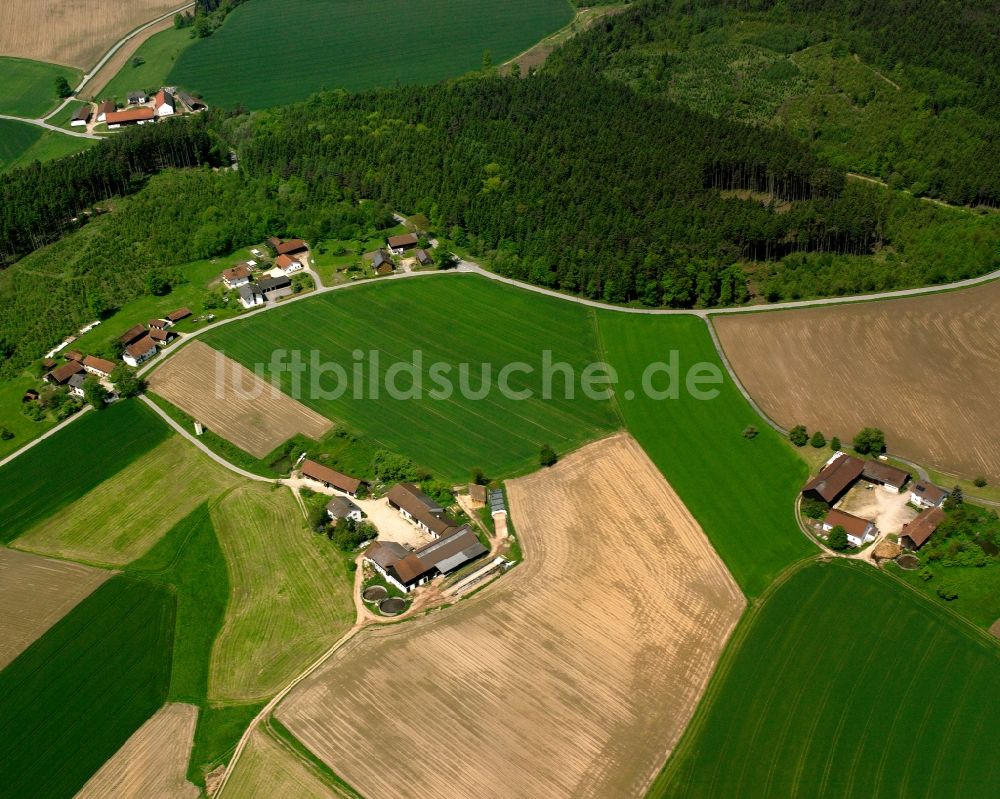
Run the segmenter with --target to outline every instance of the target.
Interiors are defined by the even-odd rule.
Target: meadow
[[[584,398],[577,384],[574,398],[565,398],[563,376],[554,376],[550,401],[541,399],[543,350],[551,350],[553,361],[570,363],[577,377],[596,357],[597,347],[591,311],[577,305],[528,293],[473,276],[436,275],[414,280],[366,284],[314,298],[209,332],[202,340],[249,368],[270,362],[273,349],[300,350],[307,362],[312,349],[322,361],[336,361],[351,374],[355,350],[378,351],[379,400],[367,399],[370,381],[366,375],[361,399],[354,399],[354,385],[336,400],[310,396],[308,380],[304,380],[300,401],[322,414],[360,432],[387,449],[403,454],[444,479],[467,480],[471,468],[479,466],[493,477],[536,469],[540,446],[547,443],[564,453],[619,426],[609,402]],[[436,386],[426,373],[421,399],[394,399],[385,395],[385,372],[396,361],[412,361],[414,351],[421,351],[425,371],[436,362],[450,364],[455,393],[448,399],[433,399],[429,394]],[[532,374],[513,373],[509,387],[534,391],[529,399],[503,398],[495,385],[500,368],[516,361],[532,365]],[[470,388],[481,387],[481,364],[492,364],[493,389],[484,399],[465,398],[458,390],[458,365],[468,364]],[[319,387],[332,392],[338,380],[329,373],[320,376]],[[283,373],[282,390],[294,394],[289,372]],[[396,384],[405,391],[413,382],[403,374]]]
[[[741,623],[696,716],[649,797],[865,796],[962,797],[987,795],[996,781],[995,735],[1000,714],[1000,647],[986,636],[972,631],[912,592],[867,569],[841,560],[799,569]]]
[[[282,2],[251,2],[234,10],[213,36],[195,42],[180,55],[166,82],[201,93],[210,104],[257,109],[299,101],[317,90],[343,88],[352,91],[401,83],[431,83],[483,67],[484,51],[489,51],[494,64],[499,64],[571,21],[574,12],[567,0],[509,0],[502,4],[479,0],[370,0],[358,3],[341,0],[286,0]],[[267,56],[262,58],[261,47],[266,41]]]
[[[96,144],[96,140],[67,136],[27,123],[6,119],[0,119],[0,172],[17,167],[23,167],[37,160],[42,162],[78,152]]]
[[[68,67],[20,58],[0,57],[0,114],[37,118],[49,111],[59,102],[55,87],[55,80],[62,75],[70,85],[75,87],[81,76],[80,71]]]
[[[22,373],[7,380],[0,381],[0,425],[12,432],[14,437],[6,440],[0,438],[0,460],[23,446],[55,425],[56,421],[51,414],[42,420],[36,422],[23,413],[21,399],[27,389],[36,388],[38,381],[28,373]],[[0,125],[0,136],[2,136],[2,125]]]
[[[703,528],[745,594],[758,596],[786,566],[817,551],[798,530],[793,509],[794,497],[807,476],[806,466],[749,406],[723,368],[704,321],[696,317],[636,316],[601,310],[597,317],[605,358],[618,372],[621,387],[617,401],[626,427],[634,435]],[[667,360],[671,351],[678,351],[681,381],[689,367],[701,363],[717,366],[725,378],[717,388],[720,394],[712,400],[697,400],[681,386],[678,399],[654,400],[640,390],[642,373],[648,364]],[[756,437],[749,440],[742,434],[749,425],[759,429]],[[635,391],[635,399],[625,399],[624,391]],[[662,378],[655,385],[665,387]]]
[[[120,566],[131,562],[143,555],[171,529],[173,525],[195,509],[204,499],[214,497],[237,483],[239,478],[210,459],[180,436],[171,435],[155,447],[63,509],[57,516],[46,518],[15,541],[17,548],[57,557],[110,566]]]
[[[122,103],[126,102],[128,92],[142,89],[148,91],[157,89],[166,83],[167,76],[181,52],[193,43],[191,28],[174,29],[170,28],[152,36],[141,45],[113,77],[102,88],[91,82],[86,88],[85,93],[101,99],[115,99]],[[133,67],[132,59],[142,59],[143,63]]]
[[[174,617],[174,598],[166,590],[119,576],[102,585],[0,673],[0,737],[4,742],[4,756],[0,761],[0,777],[5,795],[23,797],[72,796],[165,701],[169,681]]]
[[[137,401],[125,400],[102,411],[90,411],[82,418],[74,421],[56,435],[42,441],[10,463],[0,467],[0,481],[5,487],[0,494],[0,544],[9,542],[42,520],[55,514],[126,467],[165,439],[172,432],[152,411]]]

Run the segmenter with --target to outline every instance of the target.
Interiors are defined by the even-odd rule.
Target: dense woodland
[[[0,367],[5,375],[22,367],[77,326],[147,292],[152,282],[184,282],[183,263],[220,255],[274,234],[349,240],[383,226],[390,209],[426,215],[440,237],[508,276],[616,303],[684,308],[739,304],[756,295],[770,301],[940,283],[1000,268],[1000,215],[951,210],[851,179],[799,138],[782,131],[703,113],[603,75],[595,64],[557,61],[554,67],[524,80],[486,74],[428,87],[406,87],[352,94],[332,91],[295,106],[257,113],[221,112],[130,130],[77,156],[0,176],[0,252],[22,260],[0,273]],[[669,5],[652,1],[636,10],[637,22],[623,34],[616,19],[604,33],[610,42],[644,29],[642,20]],[[238,155],[239,171],[226,169],[231,151]],[[596,35],[580,39],[585,49],[602,40]]]

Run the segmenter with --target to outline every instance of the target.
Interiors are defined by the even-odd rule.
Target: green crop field
[[[648,796],[653,797],[771,797],[775,796],[876,797],[974,797],[994,794],[998,778],[995,742],[1000,723],[1000,645],[867,567],[835,561],[810,565],[794,574],[741,623],[687,732]]]
[[[137,401],[125,400],[102,411],[91,411],[0,469],[0,480],[5,488],[0,494],[0,543],[8,543],[40,521],[53,515],[125,467],[171,434],[169,428],[149,409]]]
[[[130,91],[140,90],[153,91],[158,89],[167,82],[167,75],[173,67],[180,53],[194,42],[191,28],[175,29],[171,28],[154,35],[144,42],[113,78],[102,88],[94,93],[100,99],[114,99],[124,104]],[[137,66],[132,66],[132,60],[139,57],[145,62]]]
[[[42,128],[32,124],[6,119],[0,119],[0,173],[13,168],[25,166],[37,160],[43,162],[78,152],[97,144],[96,140],[69,136]]]
[[[63,66],[24,59],[8,57],[0,57],[0,113],[5,114],[33,118],[39,117],[52,109],[59,101],[55,88],[55,81],[58,76],[63,75],[72,87],[79,82],[82,73],[78,70]]]
[[[101,586],[0,673],[0,738],[4,743],[4,755],[0,760],[0,792],[10,797],[72,797],[86,781],[165,701],[170,677],[171,643],[174,626],[174,601],[169,591],[119,575]]]
[[[508,0],[502,3],[479,0],[288,0],[279,3],[257,0],[235,9],[217,32],[182,51],[166,82],[203,94],[208,103],[230,107],[240,104],[251,109],[287,104],[322,89],[358,90],[397,83],[431,83],[481,67],[486,49],[497,64],[532,46],[535,42],[570,22],[573,12],[568,0]]]
[[[315,410],[368,436],[386,448],[404,454],[442,478],[464,480],[476,465],[493,477],[536,469],[540,445],[548,443],[563,453],[620,426],[608,402],[583,398],[577,384],[575,398],[565,399],[563,377],[555,375],[551,400],[541,399],[543,350],[551,350],[552,361],[571,363],[577,377],[596,357],[596,341],[591,311],[575,304],[543,297],[472,276],[436,275],[419,279],[362,285],[300,302],[211,331],[202,340],[249,367],[270,361],[273,349],[300,350],[307,363],[314,348],[321,362],[336,361],[352,375],[355,349],[367,354],[370,349],[379,351],[380,399],[354,399],[354,385],[336,400],[313,397],[305,379],[298,399]],[[422,399],[394,399],[386,395],[384,375],[391,363],[412,360],[414,351],[422,352],[424,379]],[[527,362],[535,371],[529,375],[514,373],[508,385],[515,390],[530,389],[535,395],[527,399],[506,398],[496,389],[499,369],[512,362]],[[458,373],[465,362],[469,388],[480,388],[482,364],[492,364],[493,390],[483,399],[466,398],[459,390]],[[432,363],[450,364],[455,393],[448,399],[433,399],[429,393],[438,387],[429,375]],[[320,380],[320,388],[330,392],[338,383],[329,373]],[[293,395],[290,376],[284,373],[282,388]],[[404,374],[396,384],[404,390],[413,384]]]
[[[695,516],[744,592],[752,597],[761,593],[783,568],[796,560],[817,552],[798,529],[793,510],[795,495],[807,476],[806,466],[754,412],[724,371],[704,321],[690,316],[636,316],[602,310],[598,318],[605,359],[620,373],[619,404],[626,425]],[[681,384],[678,399],[653,400],[641,390],[643,372],[650,363],[668,361],[671,350],[678,353],[680,383],[684,383],[688,368],[700,363],[713,364],[725,376],[716,399],[700,400],[690,395]],[[743,437],[743,430],[753,424],[760,432],[752,441]],[[621,394],[631,389],[636,399],[628,400]],[[665,388],[665,377],[659,377],[654,386]]]

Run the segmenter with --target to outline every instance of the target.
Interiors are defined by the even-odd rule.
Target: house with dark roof
[[[159,328],[151,328],[149,331],[149,337],[159,345],[167,344],[177,338],[177,334],[171,330]]]
[[[45,375],[43,379],[50,384],[59,385],[63,385],[67,384],[71,377],[85,370],[81,362],[71,361],[67,363],[57,367]]]
[[[349,476],[307,458],[302,464],[300,470],[302,477],[321,483],[325,487],[334,489],[355,497],[363,483],[360,479]]]
[[[146,336],[147,332],[145,327],[139,324],[132,327],[119,337],[119,341],[126,346],[133,343]]]
[[[257,283],[258,287],[268,300],[275,299],[291,292],[291,281],[287,276],[283,275],[260,279]]]
[[[84,104],[77,109],[72,118],[70,124],[72,126],[86,126],[90,120],[92,112],[91,106],[88,104]]]
[[[248,309],[259,306],[264,304],[265,300],[263,294],[255,284],[248,284],[239,287],[239,299],[244,308]]]
[[[70,377],[67,383],[70,394],[82,398],[84,395],[83,385],[87,376],[85,372],[78,372]]]
[[[801,492],[804,497],[821,501],[831,505],[835,504],[861,476],[864,468],[864,462],[839,451],[832,457],[818,474],[806,483]]]
[[[137,105],[146,102],[147,96],[144,91],[134,91],[127,94],[127,100],[130,105]]]
[[[387,245],[390,251],[397,255],[402,253],[406,250],[416,247],[418,243],[418,239],[416,235],[411,233],[397,235],[387,238]]]
[[[418,249],[415,254],[415,257],[418,263],[422,266],[430,266],[433,262],[431,256],[423,249]]]
[[[876,539],[879,532],[873,522],[838,509],[831,509],[825,518],[822,525],[823,531],[828,533],[838,526],[843,527],[847,535],[848,542],[856,548]]]
[[[441,506],[410,483],[398,483],[390,488],[386,496],[390,507],[397,510],[402,516],[435,538],[447,535],[458,526],[457,522],[448,517]]]
[[[98,122],[105,122],[107,113],[116,111],[117,106],[113,100],[105,100],[98,104],[96,120]]]
[[[467,524],[452,529],[449,533],[414,551],[410,552],[396,542],[376,541],[364,554],[364,558],[389,582],[402,591],[408,592],[439,575],[447,575],[489,552]]]
[[[192,315],[192,311],[186,307],[182,307],[167,314],[166,319],[174,323],[175,323]]]
[[[371,261],[373,269],[376,275],[383,275],[390,274],[395,271],[395,265],[388,253],[380,249],[371,254]]]
[[[144,337],[126,347],[122,357],[124,362],[133,367],[137,367],[145,361],[153,357],[157,351],[157,343],[146,334]]]
[[[941,507],[948,496],[947,492],[928,482],[924,481],[918,481],[911,486],[910,493],[910,502],[920,508],[937,508]]]
[[[939,527],[946,517],[944,510],[938,506],[924,511],[914,520],[904,525],[900,535],[900,544],[913,550],[919,550]]]
[[[150,329],[166,329],[172,327],[172,321],[165,319],[151,319],[147,324]]]
[[[870,482],[881,486],[893,493],[900,493],[903,488],[910,478],[910,474],[903,470],[875,460],[864,461],[862,478]]]
[[[332,497],[326,506],[326,511],[329,518],[334,522],[340,519],[348,519],[358,522],[362,521],[363,513],[360,507],[344,496],[337,495]]]
[[[177,91],[177,97],[188,110],[193,112],[207,107],[203,101],[183,91]]]

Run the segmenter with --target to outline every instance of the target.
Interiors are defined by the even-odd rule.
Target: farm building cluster
[[[71,395],[80,398],[84,398],[84,382],[88,376],[95,376],[108,392],[108,402],[118,398],[109,380],[111,374],[116,365],[112,362],[93,355],[86,355],[76,350],[71,350],[64,353],[65,362],[59,366],[54,359],[43,360],[43,367],[49,369],[42,378],[45,382],[55,386],[65,386]],[[29,390],[22,398],[22,402],[38,400],[39,396],[35,390]]]
[[[190,316],[192,312],[187,308],[180,308],[171,312],[164,317],[149,320],[147,324],[137,324],[121,335],[118,340],[122,346],[122,360],[130,366],[137,367],[157,354],[159,348],[167,346],[179,336],[172,328],[177,322]]]
[[[809,480],[802,489],[802,498],[827,505],[828,510],[823,518],[813,523],[817,535],[825,537],[838,526],[843,529],[851,546],[860,547],[878,539],[881,534],[898,534],[900,545],[916,551],[931,537],[944,517],[941,507],[949,494],[925,480],[911,481],[911,474],[881,461],[859,459],[838,451],[824,465],[817,475]],[[866,496],[864,492],[874,492],[875,496]]]
[[[301,239],[283,240],[273,237],[268,240],[268,245],[273,252],[273,260],[263,250],[255,248],[250,251],[255,258],[240,262],[222,272],[220,278],[225,288],[238,291],[239,301],[244,309],[252,309],[294,293],[291,276],[307,268],[309,261],[308,245]]]
[[[417,235],[413,232],[404,234],[395,235],[387,237],[385,247],[380,248],[364,254],[363,259],[370,264],[376,277],[391,274],[396,271],[396,264],[392,256],[406,256],[403,262],[404,268],[410,257],[419,267],[426,267],[433,264],[433,259],[426,249],[419,246],[420,241]]]
[[[79,107],[70,121],[71,127],[84,127],[91,131],[97,125],[104,124],[110,130],[136,125],[148,124],[172,116],[198,112],[207,108],[203,101],[173,87],[163,87],[151,95],[141,91],[128,92],[127,105],[121,109],[113,99],[106,99],[96,103],[87,103]]]

